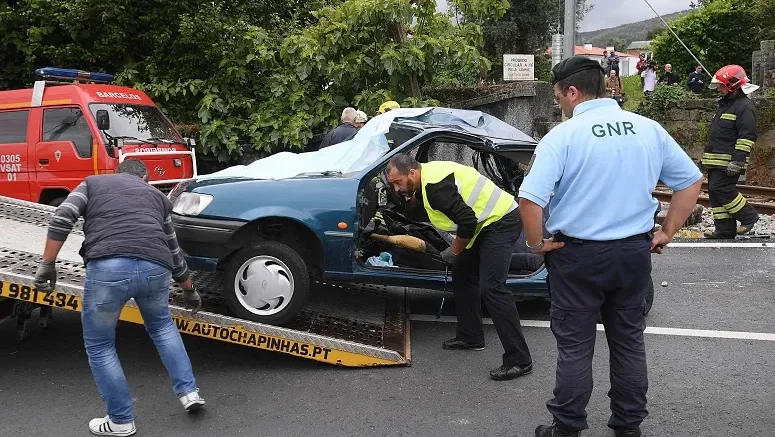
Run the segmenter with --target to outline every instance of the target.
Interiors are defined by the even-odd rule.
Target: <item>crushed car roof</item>
[[[487,138],[496,143],[537,143],[533,138],[516,128],[489,114],[479,111],[438,107],[404,108],[389,111],[374,117],[365,124],[352,139],[314,152],[297,153],[281,152],[256,161],[248,165],[233,166],[208,175],[200,175],[197,180],[228,177],[255,179],[288,179],[302,174],[349,173],[364,170],[390,151],[386,135],[394,123],[407,123],[422,126],[448,128]]]

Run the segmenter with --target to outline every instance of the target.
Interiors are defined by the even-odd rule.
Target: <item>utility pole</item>
[[[574,56],[576,41],[576,0],[565,0],[564,38],[563,60],[573,56]]]

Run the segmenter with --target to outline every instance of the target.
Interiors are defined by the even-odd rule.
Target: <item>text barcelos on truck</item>
[[[149,169],[149,182],[164,192],[168,192],[179,182],[196,177],[196,158],[192,140],[182,138],[170,122],[149,97],[139,90],[110,84],[114,77],[108,74],[47,67],[35,70],[43,80],[36,81],[33,89],[0,91],[0,191],[0,195],[57,206],[88,175],[113,173],[120,162],[131,157],[142,160]]]

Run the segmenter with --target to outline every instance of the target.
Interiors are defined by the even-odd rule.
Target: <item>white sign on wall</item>
[[[532,81],[535,79],[534,70],[534,55],[508,54],[503,54],[503,77],[504,81]]]

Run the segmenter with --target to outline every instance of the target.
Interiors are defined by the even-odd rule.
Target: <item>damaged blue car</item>
[[[313,153],[280,153],[244,166],[237,166],[180,183],[169,195],[174,207],[173,222],[181,246],[191,269],[222,272],[224,299],[236,317],[279,326],[293,319],[307,299],[313,280],[377,284],[443,290],[451,278],[436,253],[444,249],[453,237],[430,226],[423,210],[393,191],[385,179],[385,169],[391,157],[399,153],[411,154],[420,162],[449,160],[473,167],[514,196],[518,191],[537,142],[525,133],[484,112],[443,108],[409,108],[387,112],[372,119],[351,139]],[[541,257],[527,252],[523,237],[515,246],[507,285],[517,299],[536,298],[550,298],[546,270]],[[384,236],[407,235],[424,240],[428,250],[419,252],[386,242]],[[653,283],[647,297],[649,310],[653,299]]]

